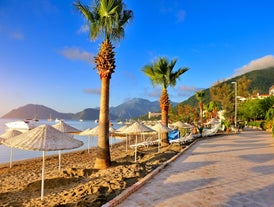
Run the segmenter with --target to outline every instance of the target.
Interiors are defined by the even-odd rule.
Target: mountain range
[[[55,110],[48,107],[42,105],[32,104],[28,104],[26,105],[12,110],[0,118],[7,118],[30,119],[62,119],[81,120],[79,119],[86,120],[95,120],[99,118],[99,108],[89,108],[74,114],[75,113],[61,113]],[[121,104],[116,107],[110,107],[110,120],[123,120],[137,117],[146,114],[150,111],[151,112],[160,112],[159,101],[150,101],[145,99],[139,98],[135,98]],[[179,104],[174,102],[173,102],[174,105]]]
[[[50,117],[53,119],[59,118],[57,119],[88,120],[95,120],[99,118],[99,108],[89,108],[74,114],[75,113],[61,113],[55,110],[42,105],[30,104],[12,110],[0,118],[7,118],[30,119],[36,118],[39,119],[47,119]],[[124,120],[138,117],[146,114],[149,112],[160,112],[159,101],[150,101],[145,99],[139,98],[134,98],[119,105],[115,107],[110,107],[110,120]],[[252,92],[255,88],[259,93],[268,94],[269,89],[274,83],[274,67],[248,72],[240,76],[234,77],[225,81],[225,82],[230,83],[244,76],[251,80],[249,91]],[[188,99],[180,103],[187,104],[193,106],[199,106],[195,94]],[[208,103],[210,101],[210,97],[209,88],[204,90],[205,92],[204,103]],[[179,103],[172,102],[173,107]]]

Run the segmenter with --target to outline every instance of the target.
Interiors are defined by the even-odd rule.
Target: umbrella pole
[[[137,160],[137,136],[139,135],[136,134],[135,147],[135,163]]]
[[[45,161],[45,151],[43,151],[43,155],[42,170],[42,176],[41,191],[41,200],[43,200],[44,194],[44,175]]]
[[[13,148],[11,148],[10,151],[10,168],[12,168],[12,164],[13,156]]]
[[[88,153],[90,153],[90,136],[88,136]]]
[[[161,136],[160,132],[158,132],[158,153],[160,150],[160,144]]]
[[[128,143],[128,137],[126,133],[126,153],[128,150],[128,145],[127,147]]]
[[[60,172],[61,166],[61,151],[59,149],[59,165],[58,168]]]

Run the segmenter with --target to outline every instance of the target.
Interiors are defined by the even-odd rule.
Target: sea
[[[32,151],[13,148],[12,151],[13,155],[12,156],[12,161],[16,161],[34,158],[41,157],[42,157],[42,152],[40,151]],[[97,126],[99,124],[92,120],[87,121],[85,120],[79,120],[81,121],[73,120],[64,120],[65,123],[68,124],[73,127],[82,131],[88,128],[93,128]],[[0,143],[0,164],[9,163],[10,161],[10,155],[11,149],[8,147],[2,144],[2,146]],[[80,147],[75,149],[69,150],[64,150],[61,152],[68,152],[77,150],[88,149],[88,136],[73,135],[74,138],[79,140],[83,142],[84,144]],[[19,120],[17,119],[0,119],[0,135],[4,133],[7,129],[5,123]],[[38,126],[42,124],[45,124],[52,125],[56,124],[55,120],[53,121],[44,120],[40,120],[35,124]],[[89,148],[93,147],[98,145],[97,144],[98,138],[96,137],[90,137],[90,141]],[[110,137],[109,139],[110,145],[122,141],[121,139],[117,138]],[[51,152],[46,152],[46,155],[51,155],[58,154],[58,151],[49,151]],[[117,129],[121,127],[122,126],[117,123],[113,123],[113,129]]]

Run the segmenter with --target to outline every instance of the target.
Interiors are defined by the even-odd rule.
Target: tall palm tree
[[[177,62],[177,59],[172,60],[170,61],[166,58],[162,57],[155,61],[154,63],[146,65],[142,68],[142,70],[145,74],[145,75],[149,77],[151,81],[153,86],[159,85],[162,87],[162,91],[160,99],[161,117],[161,121],[163,125],[168,126],[168,119],[169,99],[168,92],[167,90],[168,86],[174,87],[176,84],[177,79],[185,72],[189,69],[187,67],[183,68],[179,68],[177,71],[173,71],[174,67]],[[164,145],[168,144],[168,140],[166,135],[165,138],[161,141],[163,145]]]
[[[199,103],[200,117],[200,121],[202,125],[203,121],[203,100],[205,96],[205,91],[201,90],[202,91],[197,91],[195,94],[195,96]]]
[[[102,35],[103,41],[97,55],[94,59],[101,81],[101,88],[100,107],[99,120],[98,143],[97,155],[94,168],[101,169],[107,169],[111,164],[109,145],[109,100],[110,82],[111,76],[115,69],[115,51],[114,53],[111,40],[121,40],[124,36],[124,27],[133,17],[133,12],[130,10],[125,10],[125,4],[120,0],[94,0],[92,6],[90,7],[83,5],[78,0],[74,4],[75,6],[86,19],[88,23],[90,39],[95,40]]]

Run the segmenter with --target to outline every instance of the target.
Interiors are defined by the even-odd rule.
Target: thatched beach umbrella
[[[184,123],[180,121],[178,121],[174,123],[173,122],[172,126],[176,126],[178,128],[183,128],[184,127]]]
[[[64,122],[65,121],[61,120],[59,122],[51,126],[54,128],[64,133],[74,134],[76,133],[80,133],[80,130],[77,129]],[[61,153],[59,150],[58,155],[59,153],[59,170],[60,172],[61,164]]]
[[[22,134],[22,132],[14,129],[8,129],[6,132],[0,135],[0,144],[5,140],[16,136]],[[10,169],[12,166],[13,150],[13,149],[11,146],[10,151]]]
[[[128,137],[126,133],[123,132],[128,128],[128,125],[125,125],[121,127],[116,130],[116,133],[119,134],[125,134],[126,135],[125,139],[126,137],[125,143],[126,141],[126,153],[128,149]]]
[[[62,120],[59,121],[59,122],[51,126],[57,129],[62,132],[67,133],[80,133],[81,131],[73,127],[66,123]]]
[[[110,139],[111,137],[110,141],[110,145],[112,148],[112,143],[114,142],[111,140],[115,138],[113,136],[116,131],[116,129],[111,126],[109,128]]]
[[[93,129],[90,128],[88,128],[86,129],[78,134],[78,135],[83,136],[88,136],[88,153],[91,153],[89,152],[90,146],[90,136],[92,136],[91,131]]]
[[[42,151],[43,153],[42,171],[41,194],[41,200],[43,200],[44,194],[44,179],[45,157],[46,151],[67,150],[77,148],[83,145],[83,142],[75,139],[68,135],[56,129],[49,125],[44,124],[24,133],[9,139],[4,140],[4,144],[10,147],[34,151]]]
[[[161,133],[165,133],[173,130],[167,127],[161,123],[159,123],[155,125],[150,128],[154,130],[158,133],[158,152],[160,148],[160,146],[161,136],[160,138]]]
[[[135,144],[135,163],[137,160],[137,140],[138,134],[140,134],[144,132],[150,132],[154,131],[152,129],[148,127],[143,124],[136,122],[126,128],[123,132],[123,133],[128,134],[134,134],[136,135]]]
[[[79,133],[80,136],[88,136],[88,152],[89,154],[90,144],[90,137],[97,136],[98,136],[98,130],[99,126],[97,126],[93,128],[89,128]]]

